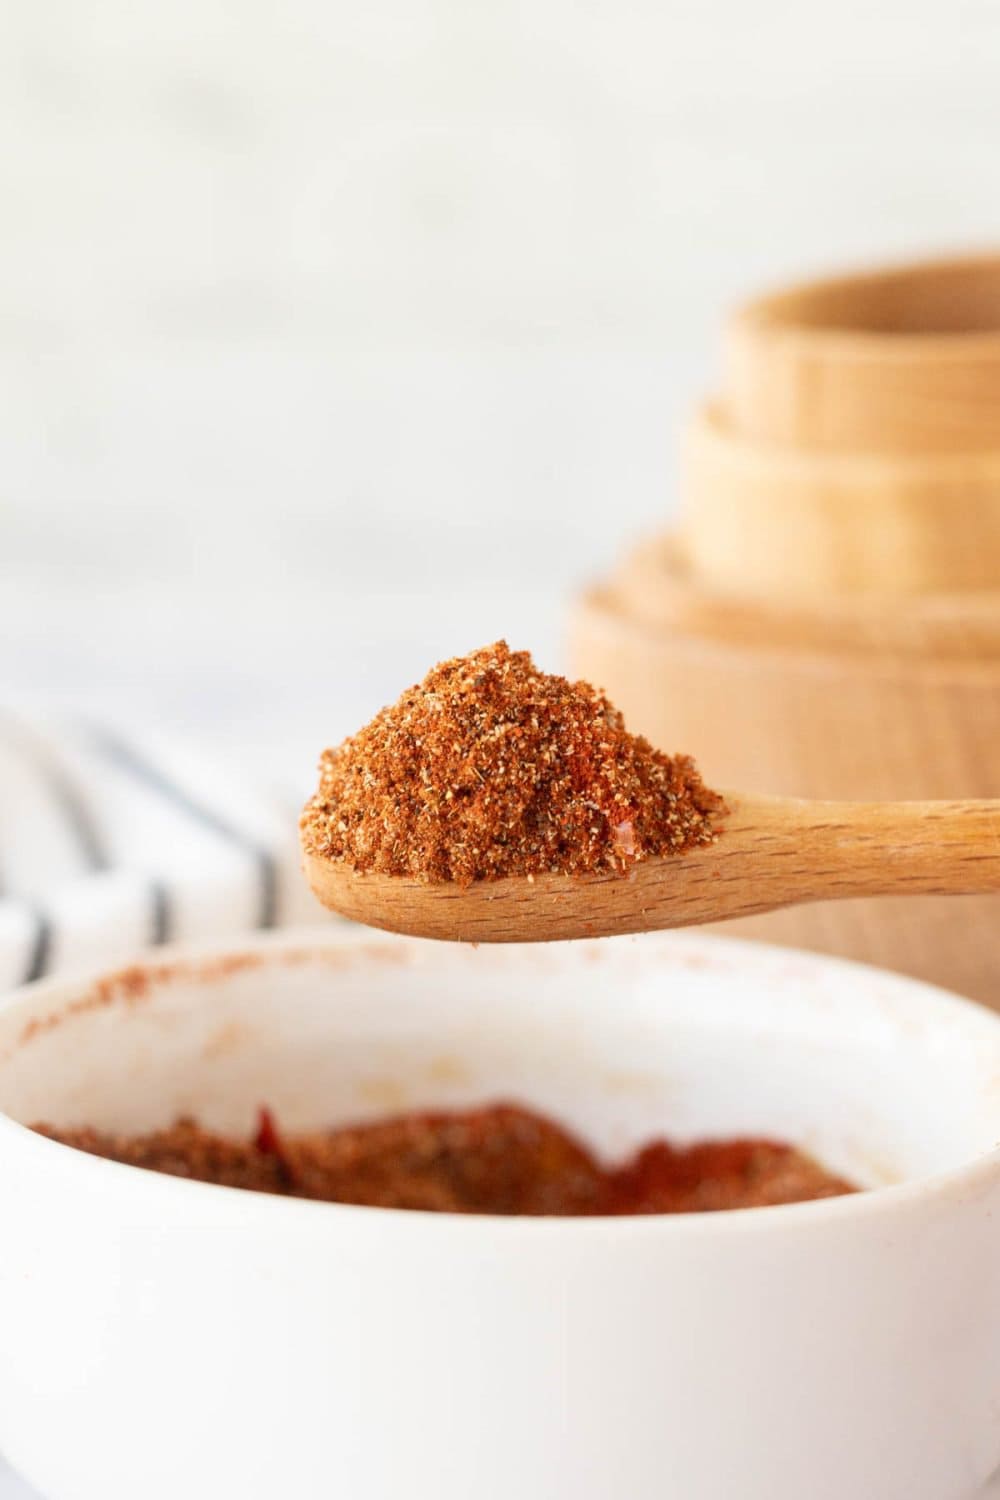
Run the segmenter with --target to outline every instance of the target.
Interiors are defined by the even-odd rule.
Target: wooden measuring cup
[[[757,300],[736,311],[727,324],[722,391],[695,414],[684,442],[682,535],[692,567],[710,586],[789,599],[843,592],[891,597],[1000,589],[1000,257],[977,257],[819,281]]]
[[[1000,256],[987,254],[920,263],[805,283],[750,302],[730,318],[725,338],[723,396],[734,429],[749,439],[810,449],[866,452],[1000,449]]]
[[[632,727],[669,751],[695,745],[709,782],[775,795],[874,800],[1000,796],[1000,254],[936,262],[818,281],[765,297],[737,311],[727,329],[722,389],[695,415],[685,447],[680,526],[643,547],[574,605],[571,634],[572,669],[605,687]],[[744,928],[753,935],[865,959],[945,984],[1000,1007],[1000,911],[995,898],[969,897],[950,902],[929,898],[823,904],[753,919]]]

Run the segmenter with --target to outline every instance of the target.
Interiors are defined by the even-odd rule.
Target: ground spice
[[[705,786],[690,756],[668,756],[625,730],[622,716],[602,693],[588,684],[540,672],[527,652],[512,652],[504,641],[440,664],[357,734],[321,756],[319,790],[305,808],[300,825],[306,853],[343,861],[357,870],[407,876],[423,881],[469,883],[482,879],[554,873],[581,874],[610,870],[622,874],[644,857],[677,854],[712,841],[725,807],[720,797]]]
[[[501,1104],[469,1111],[421,1113],[319,1133],[283,1136],[271,1112],[263,1109],[255,1137],[249,1140],[229,1139],[205,1130],[188,1119],[144,1136],[117,1136],[90,1129],[56,1131],[44,1126],[35,1128],[64,1144],[126,1164],[216,1184],[330,1202],[446,1212],[536,1216],[634,1215],[760,1207],[837,1196],[855,1189],[788,1144],[753,1139],[707,1142],[680,1149],[662,1140],[654,1141],[620,1165],[608,1167],[566,1130],[532,1111]]]

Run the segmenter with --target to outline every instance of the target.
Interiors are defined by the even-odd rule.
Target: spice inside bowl
[[[462,1111],[421,1111],[364,1124],[288,1136],[280,1131],[270,1110],[261,1109],[255,1134],[242,1139],[220,1134],[186,1119],[145,1135],[112,1134],[88,1127],[65,1130],[34,1127],[56,1141],[116,1162],[208,1183],[327,1202],[439,1212],[539,1216],[616,1216],[753,1208],[813,1200],[852,1192],[852,1186],[791,1146],[769,1140],[739,1139],[677,1147],[662,1139],[653,1140],[620,1162],[604,1163],[582,1140],[538,1112],[514,1105],[497,1105]]]

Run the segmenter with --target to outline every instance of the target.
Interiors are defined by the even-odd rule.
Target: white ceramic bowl
[[[101,982],[46,984],[0,1005],[0,1357],[0,1449],[53,1500],[631,1500],[954,1500],[973,1495],[1000,1459],[1000,1050],[1000,1019],[910,981],[831,960],[690,936],[597,945],[501,950],[312,935],[251,943],[238,956],[178,957]],[[539,1106],[613,1154],[664,1130],[679,1138],[758,1132],[792,1139],[879,1192],[795,1207],[635,1220],[509,1220],[373,1210],[278,1199],[157,1176],[79,1154],[24,1130],[18,1120],[143,1129],[192,1111],[211,1125],[245,1131],[262,1100],[292,1129],[430,1104],[458,1105],[503,1097]]]

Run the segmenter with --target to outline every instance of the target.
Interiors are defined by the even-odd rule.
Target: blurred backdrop
[[[319,744],[338,738],[437,659],[505,634],[557,665],[566,596],[672,506],[675,432],[682,413],[709,379],[724,306],[769,281],[869,259],[1000,241],[1000,7],[985,0],[842,0],[836,7],[783,0],[534,0],[529,4],[444,0],[173,1],[5,0],[0,54],[0,677],[4,691],[176,729],[308,782]]]

